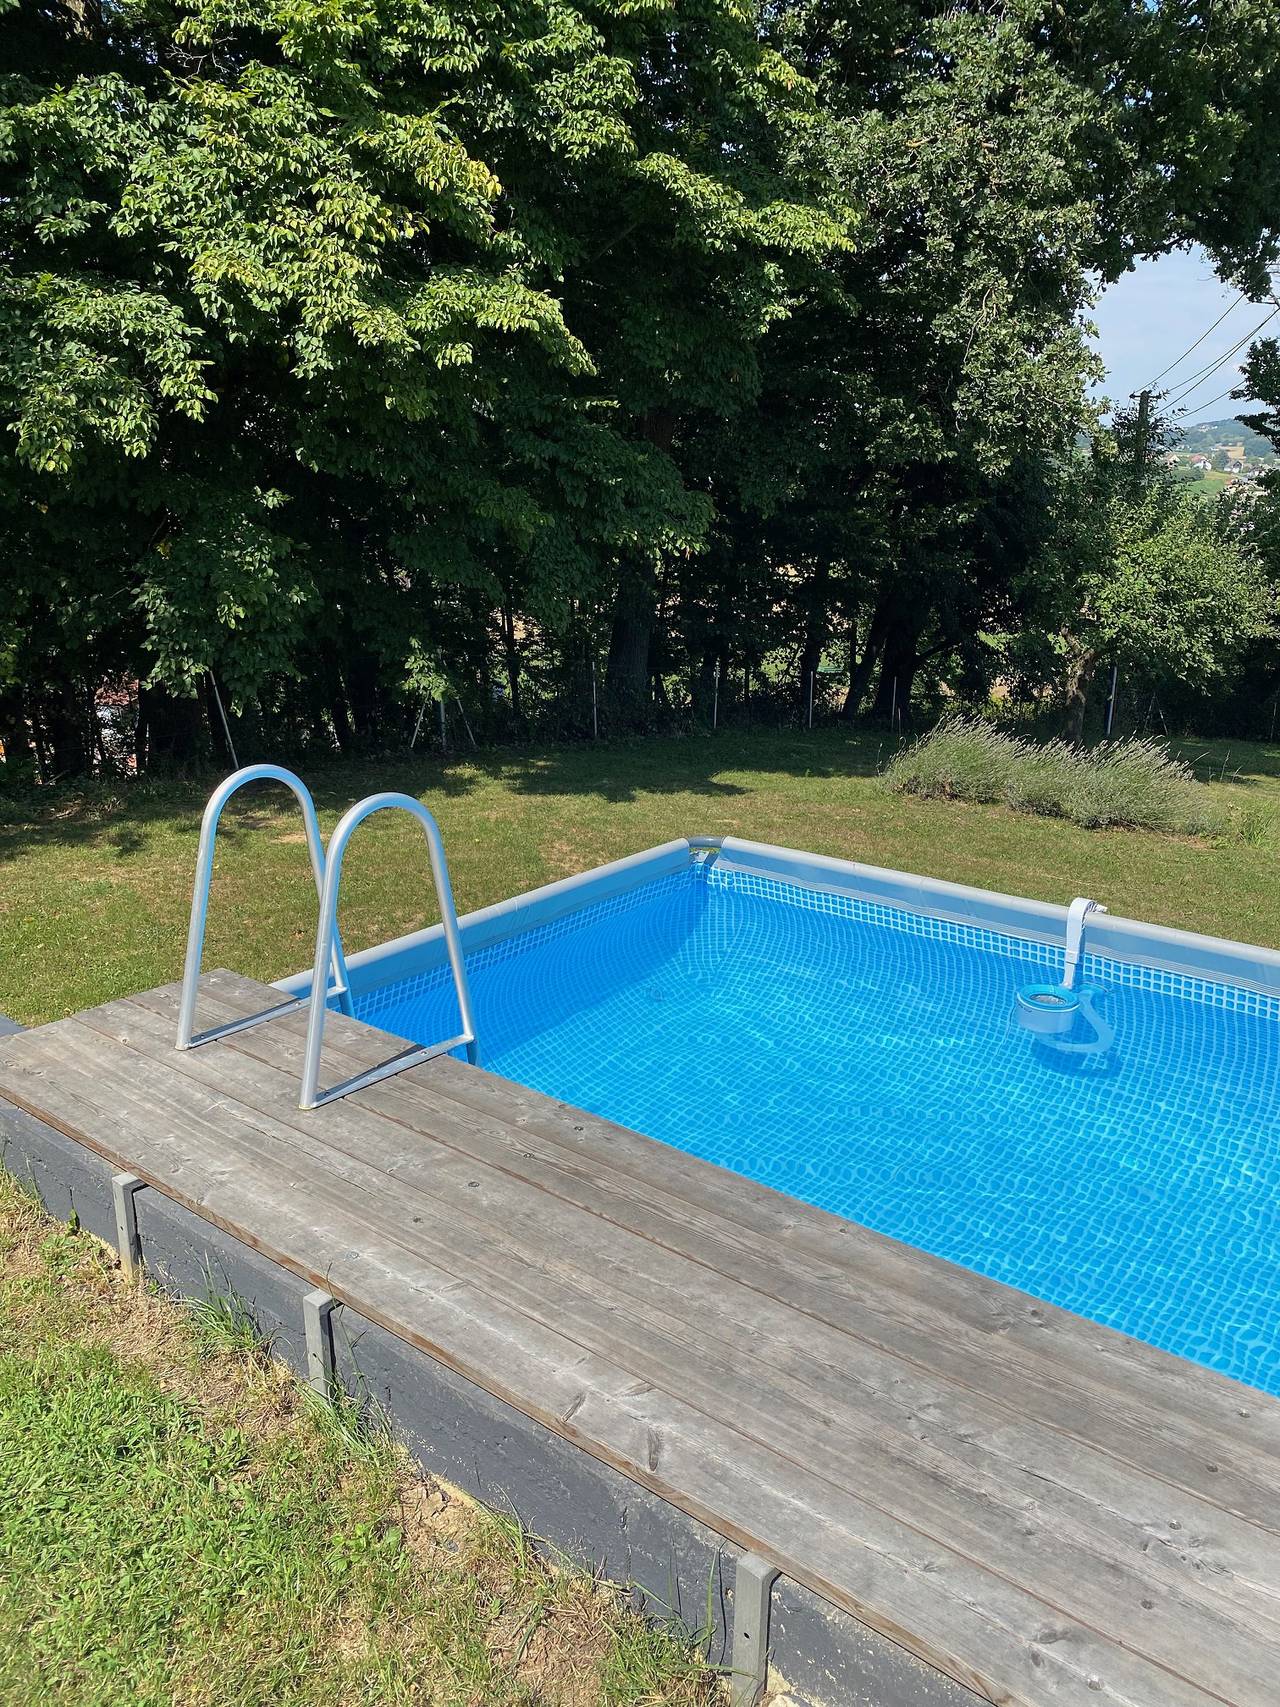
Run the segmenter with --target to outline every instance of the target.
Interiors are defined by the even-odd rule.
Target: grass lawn
[[[378,788],[396,788],[418,795],[437,813],[445,838],[461,911],[684,833],[731,833],[1056,901],[1087,892],[1127,915],[1280,947],[1280,744],[1183,743],[1182,751],[1228,807],[1238,828],[1210,843],[1125,831],[1091,831],[994,807],[906,798],[888,793],[876,774],[894,748],[874,735],[819,730],[811,734],[736,734],[378,764],[328,767],[310,773],[325,833],[353,800]],[[174,979],[180,974],[198,822],[212,779],[196,784],[121,784],[55,798],[37,817],[0,822],[0,1011],[29,1024]],[[205,961],[272,980],[310,964],[315,920],[300,825],[290,797],[265,785],[240,795],[224,816]],[[357,836],[345,864],[341,924],[349,952],[424,924],[434,916],[424,848],[414,825],[388,818],[374,821]]]
[[[1210,500],[1216,500],[1222,492],[1235,483],[1235,477],[1219,470],[1211,470],[1193,481],[1187,483],[1188,488],[1195,496]]]
[[[191,1311],[121,1278],[111,1255],[92,1238],[56,1224],[0,1172],[0,1700],[12,1707],[466,1707],[710,1707],[721,1691],[684,1636],[640,1622],[612,1588],[572,1570],[552,1571],[531,1549],[518,1527],[417,1476],[386,1433],[359,1429],[349,1412],[328,1413],[265,1354],[233,1300]]]

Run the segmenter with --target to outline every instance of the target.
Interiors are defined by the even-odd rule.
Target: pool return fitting
[[[1076,897],[1068,909],[1065,942],[1064,973],[1061,984],[1037,983],[1021,987],[1016,994],[1015,1011],[1020,1025],[1055,1049],[1065,1054],[1097,1054],[1109,1049],[1114,1041],[1114,1030],[1096,1011],[1092,998],[1099,992],[1087,986],[1075,987],[1082,957],[1085,925],[1092,914],[1106,914],[1108,908],[1089,897]],[[1072,1028],[1079,1016],[1093,1029],[1093,1038],[1069,1043],[1061,1035]]]
[[[428,809],[410,796],[394,793],[373,794],[350,808],[336,826],[326,854],[311,793],[295,772],[265,762],[242,768],[227,778],[211,795],[202,819],[180,1001],[176,1048],[190,1050],[303,1008],[309,1009],[299,1106],[310,1110],[461,1046],[472,1063],[477,1060],[476,1031],[447,864],[440,829]],[[325,1019],[331,1004],[350,1016],[353,1010],[348,973],[336,919],[343,856],[353,831],[371,814],[388,809],[405,812],[419,823],[425,838],[441,916],[441,924],[461,1022],[459,1035],[429,1046],[412,1045],[386,1061],[324,1090],[319,1086],[319,1076]],[[319,900],[315,958],[307,991],[252,1014],[195,1033],[194,1022],[217,832],[223,808],[240,787],[258,780],[279,781],[292,791],[302,811],[310,865]]]

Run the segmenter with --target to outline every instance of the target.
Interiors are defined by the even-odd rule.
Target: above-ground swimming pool
[[[1058,1043],[1097,1040],[1083,1023],[1057,1040],[1030,1034],[1014,1018],[1017,990],[1062,973],[1062,909],[730,841],[710,850],[679,843],[585,879],[462,921],[482,1066],[796,1197],[1276,1394],[1280,1387],[1280,955],[1116,920],[1090,930],[1083,969],[1108,1046],[1067,1052]],[[436,931],[352,959],[355,1015],[416,1043],[457,1033],[457,1003]]]

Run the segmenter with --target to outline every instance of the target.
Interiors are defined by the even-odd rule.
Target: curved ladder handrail
[[[193,1034],[193,1030],[218,825],[223,808],[238,790],[252,781],[269,780],[281,782],[293,792],[302,810],[310,862],[318,897],[323,891],[326,861],[314,801],[304,782],[291,771],[272,764],[262,763],[241,768],[223,781],[209,799],[202,818],[182,986],[176,1048],[186,1050],[245,1029],[307,1003],[311,995],[291,997],[259,1013]],[[347,970],[340,940],[335,931],[325,963],[331,962],[337,994],[348,1012],[350,1003]]]
[[[344,855],[352,833],[366,818],[379,810],[405,810],[421,824],[427,841],[431,867],[441,913],[441,921],[463,1029],[458,1036],[430,1046],[413,1045],[384,1062],[322,1091],[318,1085],[327,1003],[313,1002],[310,1009],[299,1102],[301,1109],[310,1110],[465,1044],[469,1061],[476,1062],[476,1033],[449,876],[440,829],[428,809],[412,797],[397,793],[382,793],[370,796],[349,809],[335,829],[329,843],[318,920],[314,969],[327,965],[336,935],[336,911]]]

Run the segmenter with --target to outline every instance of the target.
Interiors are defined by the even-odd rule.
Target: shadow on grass
[[[471,769],[519,794],[537,796],[592,796],[610,803],[628,803],[648,794],[688,794],[729,799],[750,793],[749,784],[735,780],[732,773],[841,778],[873,775],[896,745],[874,735],[847,731],[817,730],[811,733],[698,735],[554,748],[534,753],[511,750],[475,754],[467,761]]]
[[[1202,741],[1184,739],[1171,741],[1170,746],[1172,753],[1189,767],[1197,780],[1203,783],[1229,783],[1245,788],[1273,788],[1280,783],[1280,745],[1268,742],[1250,742],[1222,740]]]
[[[146,849],[156,828],[197,835],[203,804],[214,781],[115,779],[111,781],[0,793],[0,863],[41,847],[71,847],[97,841],[108,847],[117,859],[125,859]]]
[[[882,768],[898,744],[884,733],[822,728],[811,732],[758,733],[737,732],[523,749],[513,747],[360,762],[325,760],[300,766],[323,820],[335,817],[363,795],[386,790],[464,800],[485,783],[496,783],[517,795],[547,797],[589,796],[616,805],[654,794],[689,794],[722,799],[747,795],[749,788],[725,772],[816,778],[870,777]],[[224,773],[212,771],[187,779],[125,779],[0,797],[0,862],[41,847],[72,847],[95,841],[104,843],[123,860],[144,851],[156,830],[195,840],[206,798]],[[279,785],[249,786],[225,810],[218,834],[232,843],[277,822],[277,811],[291,807],[290,797]]]

